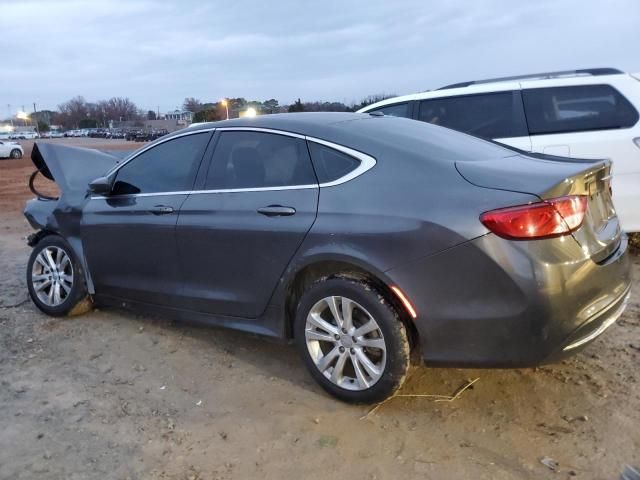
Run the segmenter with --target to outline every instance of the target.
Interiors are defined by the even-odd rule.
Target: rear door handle
[[[157,205],[148,210],[149,212],[155,215],[161,215],[170,214],[174,212],[174,211],[173,207],[164,205]]]
[[[272,205],[260,208],[256,211],[261,214],[269,217],[280,216],[290,216],[295,214],[296,210],[291,207],[282,206],[278,205]]]

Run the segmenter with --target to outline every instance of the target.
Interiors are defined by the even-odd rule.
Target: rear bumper
[[[435,365],[468,367],[525,367],[551,362],[574,353],[599,336],[621,315],[628,298],[631,282],[626,236],[623,237],[617,250],[603,262],[596,263],[584,253],[573,237],[514,243],[489,234],[442,253],[386,272],[411,300],[419,315],[415,322],[425,363]]]
[[[626,309],[630,296],[630,288],[621,295],[619,299],[615,301],[601,311],[596,314],[586,322],[575,330],[566,340],[564,345],[546,359],[546,362],[554,362],[578,352],[595,340],[606,331],[609,327],[613,325]]]

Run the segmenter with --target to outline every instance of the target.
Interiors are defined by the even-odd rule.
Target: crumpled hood
[[[118,156],[91,149],[46,143],[35,142],[31,156],[31,159],[38,170],[47,178],[56,182],[63,196],[70,198],[84,198],[88,190],[88,184],[96,178],[104,174],[114,165],[121,160]]]

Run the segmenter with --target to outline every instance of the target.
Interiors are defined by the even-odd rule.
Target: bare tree
[[[67,127],[73,127],[78,128],[80,122],[87,119],[90,115],[89,111],[89,107],[83,96],[76,96],[70,100],[59,105],[58,108],[60,115],[61,123]]]
[[[138,118],[138,108],[129,98],[117,97],[113,97],[108,100],[100,102],[99,103],[104,109],[107,120],[119,121],[134,120]]]
[[[193,97],[186,97],[183,103],[183,109],[191,112],[196,113],[202,110],[203,110],[204,106],[200,100]]]

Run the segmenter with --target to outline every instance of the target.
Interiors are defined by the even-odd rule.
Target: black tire
[[[22,158],[22,152],[18,149],[13,149],[10,153],[10,157],[13,159],[18,159]]]
[[[394,308],[390,305],[381,293],[365,281],[340,276],[316,281],[303,294],[298,304],[294,327],[294,333],[296,344],[311,375],[327,392],[341,400],[351,403],[377,403],[387,398],[400,388],[404,381],[410,365],[410,345],[405,327]],[[354,390],[343,388],[326,377],[317,366],[307,346],[306,333],[307,317],[314,306],[323,299],[332,296],[345,297],[358,303],[374,318],[382,335],[386,351],[386,361],[379,379],[369,387],[361,390]]]
[[[88,296],[84,272],[69,244],[62,237],[55,235],[48,235],[40,240],[34,247],[30,256],[27,267],[27,283],[29,294],[33,302],[41,311],[50,316],[58,317],[73,314],[74,308],[82,303],[87,303]],[[54,247],[62,250],[69,257],[73,275],[73,279],[69,293],[63,292],[64,298],[62,302],[56,305],[49,305],[41,300],[38,296],[34,282],[33,276],[34,272],[34,265],[39,254],[49,247]],[[35,270],[39,270],[39,265],[37,265]]]

